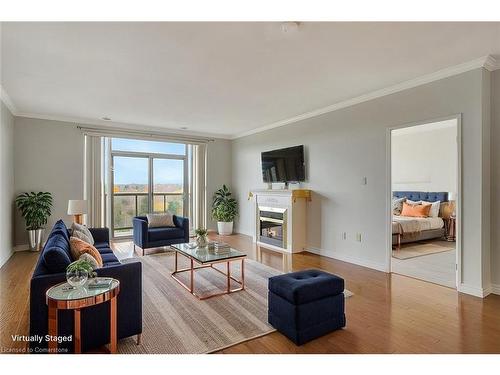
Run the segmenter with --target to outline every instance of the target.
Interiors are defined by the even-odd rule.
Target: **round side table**
[[[112,279],[111,286],[103,288],[88,288],[88,282],[82,287],[68,290],[69,284],[66,282],[58,284],[47,290],[46,295],[46,302],[48,306],[48,334],[51,336],[57,336],[58,326],[58,310],[74,310],[74,353],[81,353],[81,329],[80,325],[81,319],[81,309],[110,301],[110,353],[116,353],[117,347],[117,297],[120,291],[120,283],[117,279]],[[49,353],[57,353],[57,340],[49,340]]]

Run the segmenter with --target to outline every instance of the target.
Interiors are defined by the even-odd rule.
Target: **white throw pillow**
[[[93,245],[94,244],[91,238],[88,237],[84,232],[76,230],[73,230],[71,235],[82,240],[89,244]]]
[[[431,208],[429,212],[429,217],[439,217],[439,213],[441,201],[431,202],[422,201],[421,204],[431,204]]]
[[[163,213],[161,214],[147,214],[148,224],[149,227],[175,227],[175,225],[173,221],[173,215],[168,213]]]
[[[72,227],[71,225],[72,232],[72,236],[74,236],[92,245],[94,245],[95,242],[93,237],[88,228],[84,225],[73,222]],[[87,239],[85,239],[76,235],[75,232],[79,232],[84,234]]]
[[[422,203],[422,201],[413,201],[409,199],[407,199],[406,202],[407,203],[411,205],[421,205]]]

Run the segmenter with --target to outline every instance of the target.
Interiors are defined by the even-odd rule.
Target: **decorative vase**
[[[217,223],[218,227],[218,231],[219,235],[231,235],[233,231],[233,223],[232,221],[230,222],[219,222]]]
[[[28,230],[29,244],[30,250],[33,251],[40,251],[42,247],[43,231],[43,229],[36,229],[34,230]]]
[[[196,241],[197,246],[199,247],[203,247],[207,246],[207,237],[205,236],[197,236]]]
[[[76,288],[79,288],[83,286],[87,280],[89,276],[87,271],[81,270],[77,270],[75,271],[67,271],[66,274],[66,278],[68,283],[72,286]]]

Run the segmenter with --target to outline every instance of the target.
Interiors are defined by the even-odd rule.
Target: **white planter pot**
[[[232,234],[233,230],[233,222],[217,222],[218,227],[218,231],[219,235],[228,235]]]

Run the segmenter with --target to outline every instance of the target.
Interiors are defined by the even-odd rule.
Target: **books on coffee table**
[[[96,289],[107,288],[111,287],[112,282],[113,280],[112,278],[98,277],[93,279],[92,279],[88,282],[87,287],[90,289]]]

